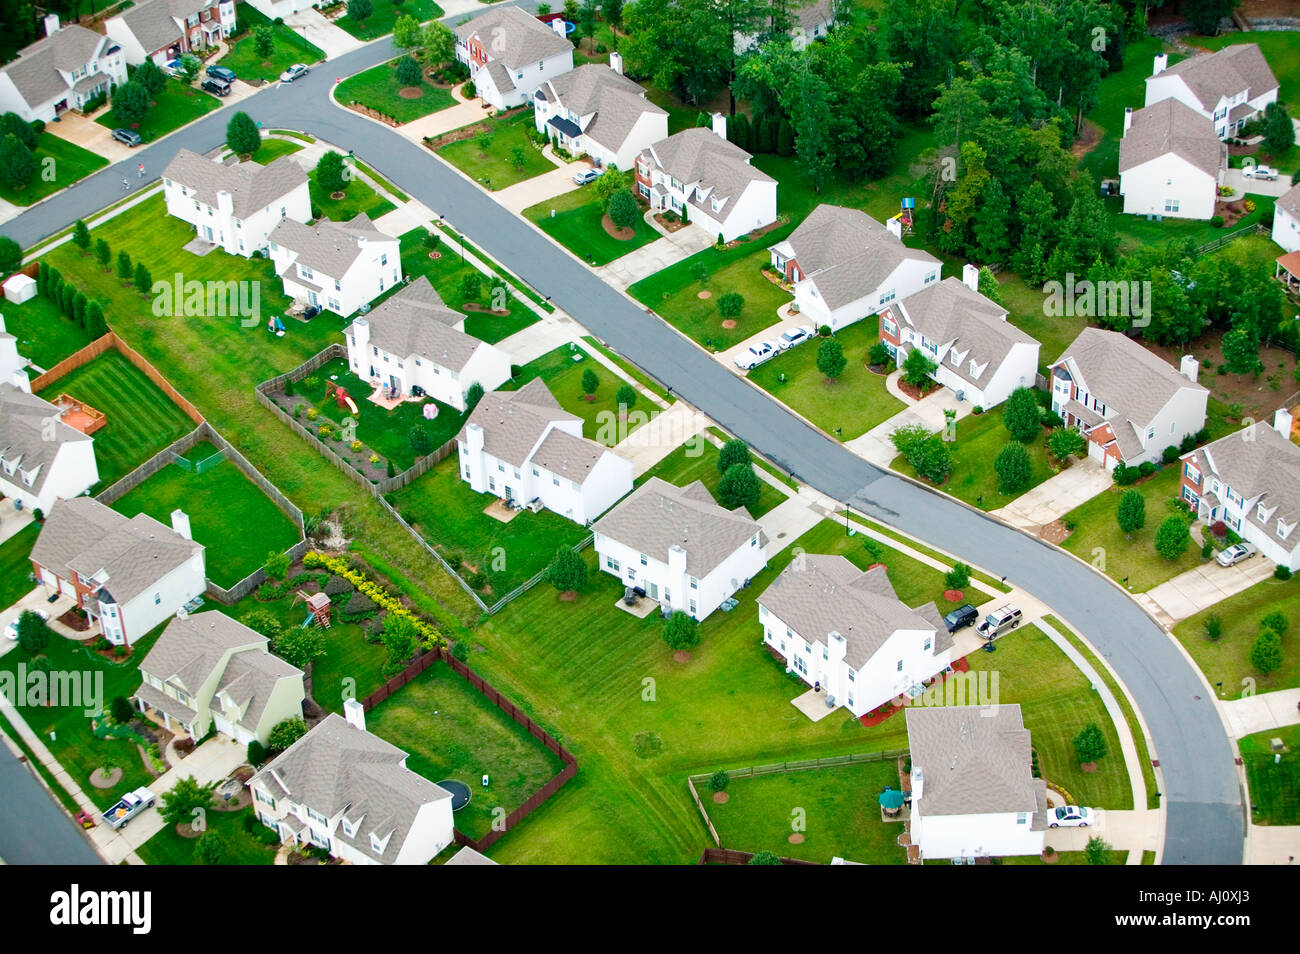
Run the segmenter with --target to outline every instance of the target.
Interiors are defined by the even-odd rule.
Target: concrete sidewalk
[[[1167,620],[1175,623],[1207,609],[1228,598],[1272,577],[1274,564],[1262,557],[1255,557],[1233,567],[1223,567],[1213,560],[1177,576],[1141,594],[1147,598],[1138,602],[1153,604],[1162,623]]]
[[[1005,506],[990,513],[1015,526],[1035,533],[1076,507],[1108,489],[1112,484],[1112,479],[1103,466],[1089,458],[1077,461],[1068,468],[1026,492]]]
[[[1236,699],[1219,701],[1224,719],[1233,737],[1237,738],[1286,726],[1300,724],[1300,689],[1287,689],[1257,694]]]

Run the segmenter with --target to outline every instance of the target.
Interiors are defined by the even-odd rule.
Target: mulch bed
[[[212,806],[214,811],[229,812],[237,811],[251,804],[252,798],[250,791],[246,788],[241,788],[237,795],[229,800],[221,799],[216,800]]]
[[[183,838],[190,839],[196,839],[200,837],[206,829],[202,830],[197,830],[188,822],[179,822],[173,827],[176,834]]]
[[[791,844],[799,845],[803,843],[805,839],[804,834],[796,832],[789,835],[787,840]]]
[[[622,241],[627,241],[635,238],[636,234],[635,228],[629,227],[619,227],[615,225],[609,215],[605,214],[601,219],[602,226],[608,235],[617,240]]]
[[[402,87],[398,92],[400,98],[411,100],[418,99],[423,96],[423,88],[416,86]]]
[[[56,618],[61,623],[74,631],[81,632],[89,630],[90,626],[88,618],[84,611],[73,608]]]
[[[751,231],[745,235],[726,243],[726,248],[733,248],[741,244],[757,240],[766,234],[789,223],[789,217],[785,215],[781,215],[773,222],[763,227]]]
[[[1044,851],[1041,855],[1041,860],[1046,864],[1056,864],[1059,860],[1059,855],[1056,851],[1050,852]]]
[[[461,308],[466,311],[491,314],[491,315],[503,317],[511,315],[508,310],[493,309],[479,304],[470,302],[472,303],[462,303]]]
[[[1089,774],[1097,772],[1098,766],[1096,762],[1090,762],[1079,765],[1082,771]]]
[[[666,231],[671,234],[685,227],[690,223],[685,223],[679,220],[675,221],[671,221],[664,218],[663,214],[656,214],[654,217],[655,221]]]
[[[900,377],[898,384],[899,389],[913,399],[918,401],[939,388],[940,386],[936,381],[923,390],[907,382]]]
[[[680,663],[687,663],[691,658],[691,653],[686,650],[679,650],[674,652],[673,657],[674,661]]]
[[[950,602],[962,602],[964,598],[964,594],[962,590],[950,589],[945,591],[943,595],[944,599]]]
[[[433,251],[428,254],[428,257],[432,260],[439,260],[442,256],[442,252]]]
[[[119,782],[123,775],[123,770],[119,767],[114,767],[106,773],[102,767],[93,771],[90,776],[90,782],[97,789],[108,789],[113,787]]]
[[[379,111],[357,103],[352,103],[348,105],[350,109],[393,127],[400,125],[397,120]]]
[[[730,800],[730,795],[725,792],[716,792],[712,794],[712,799],[715,804],[725,804]]]
[[[726,319],[721,322],[722,329],[731,330],[737,327],[737,322],[733,319]]]
[[[575,602],[578,598],[578,593],[574,590],[569,590],[559,593],[559,601],[569,603]]]
[[[339,201],[347,197],[345,191],[337,191],[329,194],[329,198],[334,201]]]
[[[891,702],[859,718],[860,723],[865,727],[869,728],[881,724],[896,713],[906,709],[907,705],[899,705],[895,702]],[[969,662],[963,658],[953,663],[951,668],[955,672],[969,672]],[[945,674],[940,678],[946,680],[949,674]]]
[[[1058,519],[1042,527],[1038,534],[1040,538],[1048,542],[1060,545],[1070,534],[1070,532],[1063,522]]]
[[[706,300],[712,297],[712,291],[705,289],[697,293],[697,297],[702,300]]]
[[[1235,225],[1240,219],[1249,214],[1245,208],[1245,200],[1241,199],[1228,202],[1218,201],[1215,206],[1215,214],[1222,216],[1223,220],[1223,228],[1228,229]]]

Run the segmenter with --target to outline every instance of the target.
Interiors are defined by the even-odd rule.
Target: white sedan
[[[1048,815],[1050,828],[1068,827],[1088,827],[1095,823],[1095,815],[1092,809],[1073,805],[1067,805],[1049,811]]]
[[[1243,542],[1227,547],[1216,556],[1216,562],[1223,567],[1231,567],[1257,554],[1256,548],[1251,544]]]
[[[280,82],[285,83],[291,83],[309,73],[309,68],[304,64],[293,64],[280,75]]]
[[[770,342],[764,341],[747,349],[735,359],[736,366],[742,370],[748,371],[772,358],[777,352],[777,348]]]
[[[796,345],[808,340],[814,336],[814,329],[808,326],[799,326],[785,330],[777,340],[775,344],[780,351],[784,351]]]
[[[18,636],[18,625],[22,615],[20,612],[19,616],[12,621],[5,627],[4,634],[7,639],[12,640],[17,640]],[[35,613],[44,622],[48,623],[50,618],[49,613],[41,609],[29,610]]]
[[[603,174],[598,170],[591,168],[576,172],[572,177],[572,181],[578,185],[586,185],[598,179]]]
[[[1242,167],[1242,176],[1245,178],[1266,181],[1272,181],[1278,179],[1278,172],[1275,168],[1264,165],[1255,165]]]

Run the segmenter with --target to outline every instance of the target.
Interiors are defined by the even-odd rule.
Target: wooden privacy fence
[[[425,671],[436,662],[444,662],[455,673],[465,679],[489,701],[509,716],[563,761],[564,767],[521,805],[507,815],[503,826],[492,830],[482,838],[474,839],[458,830],[454,832],[456,843],[483,852],[559,791],[577,772],[577,759],[552,736],[516,705],[442,646],[420,655],[404,669],[362,700],[363,709],[367,712]]]

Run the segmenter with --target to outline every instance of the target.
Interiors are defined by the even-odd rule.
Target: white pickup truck
[[[112,807],[104,813],[104,820],[113,829],[121,829],[135,816],[154,803],[156,797],[154,793],[146,787],[142,787],[125,795]]]

